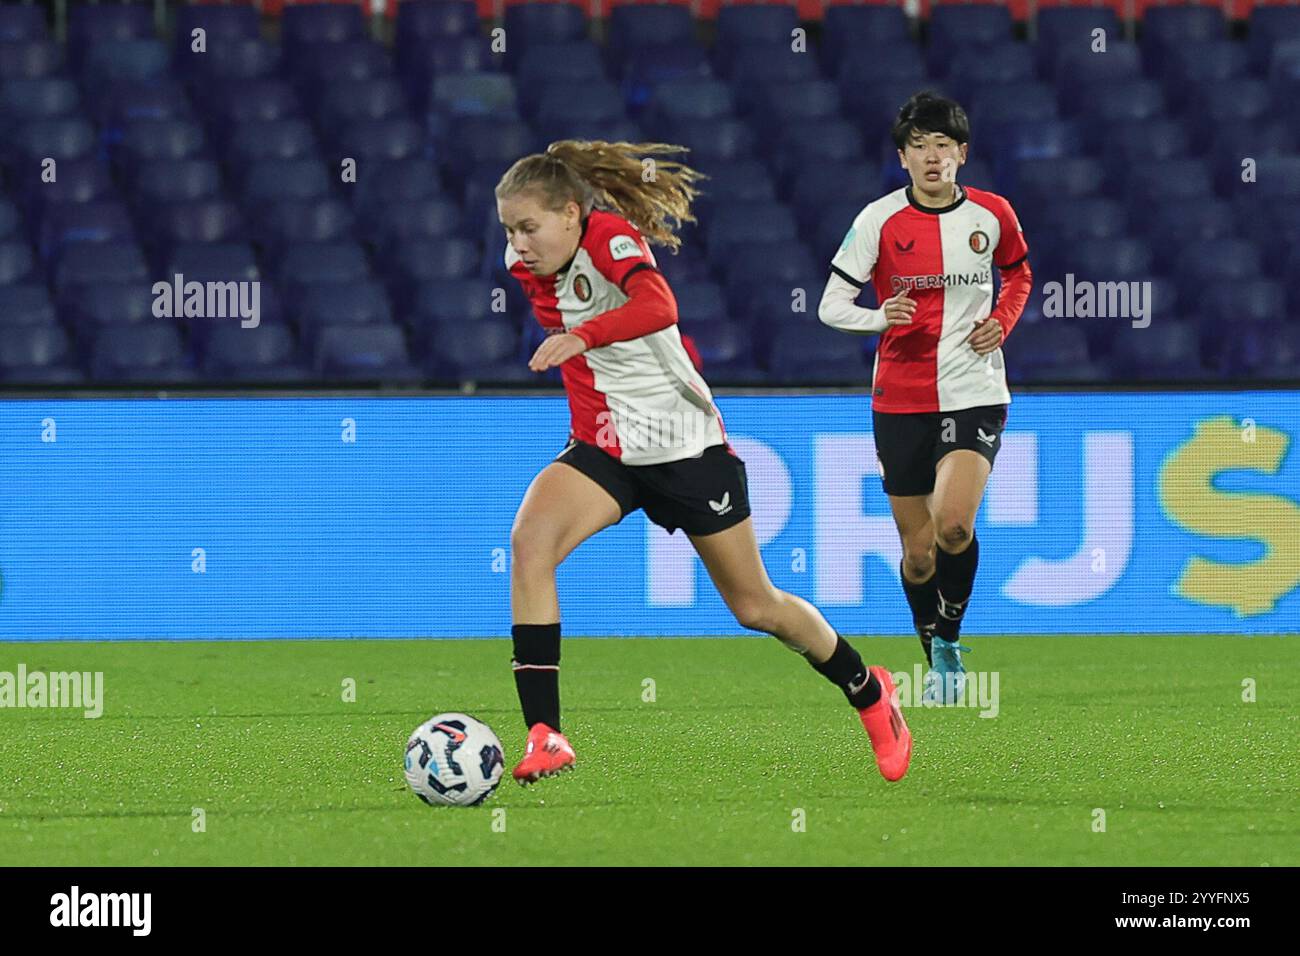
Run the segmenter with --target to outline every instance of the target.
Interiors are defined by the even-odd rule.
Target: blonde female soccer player
[[[639,508],[672,534],[679,528],[689,537],[725,602],[743,627],[772,634],[808,659],[812,666],[845,694],[867,731],[879,770],[888,781],[902,778],[908,766],[912,742],[886,668],[869,667],[811,603],[774,587],[763,565],[751,523],[744,464],[731,448],[709,388],[682,347],[674,296],[657,266],[651,243],[678,249],[674,225],[695,221],[690,209],[701,174],[683,164],[654,157],[685,151],[679,146],[568,140],[516,161],[496,186],[497,212],[506,234],[505,267],[520,282],[548,336],[528,363],[536,373],[559,366],[572,415],[567,446],[533,479],[518,510],[511,536],[513,671],[528,733],[525,756],[512,773],[523,784],[574,766],[575,753],[560,729],[559,676],[561,626],[555,576],[558,566],[580,543]],[[655,162],[655,176],[644,176],[646,158]]]

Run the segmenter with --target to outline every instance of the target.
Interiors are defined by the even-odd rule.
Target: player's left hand
[[[550,336],[540,344],[529,362],[529,369],[535,372],[543,372],[553,367],[561,365],[568,360],[581,354],[587,350],[587,344],[582,338],[570,333]]]
[[[999,322],[991,317],[976,326],[968,338],[967,341],[978,355],[984,355],[999,347],[1003,339],[1003,330]]]

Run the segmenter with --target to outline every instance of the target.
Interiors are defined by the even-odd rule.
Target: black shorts
[[[710,446],[699,456],[661,464],[628,466],[591,443],[573,440],[555,460],[572,466],[595,481],[615,499],[621,510],[620,520],[638,508],[643,508],[648,518],[671,533],[680,528],[690,535],[706,535],[726,530],[750,516],[746,472],[743,461],[725,444]]]
[[[876,449],[885,491],[889,496],[917,496],[930,494],[934,488],[937,464],[946,454],[955,450],[972,450],[978,452],[992,464],[1000,447],[1001,435],[1007,416],[1008,405],[992,405],[947,412],[921,413],[883,413],[873,411],[873,425]]]

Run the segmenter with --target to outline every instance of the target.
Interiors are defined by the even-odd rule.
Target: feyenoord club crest
[[[969,244],[971,249],[977,253],[982,253],[988,249],[990,242],[988,235],[984,232],[980,230],[976,230],[969,236]]]
[[[574,292],[579,300],[585,302],[590,300],[592,294],[589,279],[584,275],[577,275],[574,281]]]

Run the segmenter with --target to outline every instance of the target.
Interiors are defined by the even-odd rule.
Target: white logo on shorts
[[[978,439],[990,447],[991,447],[996,439],[996,435],[986,433],[983,429],[977,427]]]
[[[729,492],[725,492],[720,501],[708,500],[710,506],[719,516],[727,514],[732,508],[729,498]]]

